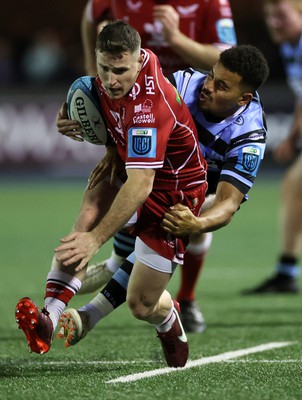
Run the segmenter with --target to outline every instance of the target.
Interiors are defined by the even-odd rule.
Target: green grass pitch
[[[197,298],[209,326],[204,334],[188,334],[190,346],[190,361],[199,360],[198,365],[182,370],[167,370],[162,354],[160,344],[152,327],[145,323],[135,320],[124,305],[104,320],[78,345],[67,349],[55,338],[50,352],[42,356],[29,353],[24,335],[17,328],[14,316],[15,305],[19,298],[30,295],[39,306],[43,304],[45,278],[48,271],[53,252],[59,241],[69,230],[78,211],[85,182],[24,182],[0,183],[1,208],[0,213],[1,273],[0,290],[0,399],[41,399],[46,400],[77,399],[144,399],[164,399],[251,400],[258,399],[285,400],[302,398],[302,347],[301,334],[302,322],[301,295],[286,295],[242,297],[239,290],[255,285],[271,274],[278,252],[278,223],[279,181],[261,178],[257,181],[250,194],[250,201],[242,206],[229,226],[214,233],[214,239],[198,287]],[[85,295],[72,298],[71,306],[76,307],[88,301],[91,296]],[[179,274],[177,270],[169,285],[170,293],[175,294],[179,280]],[[109,256],[111,249],[110,242],[98,255],[99,260]],[[257,350],[241,355],[237,351],[262,346]],[[111,381],[126,376],[125,382]],[[283,343],[284,347],[274,347],[276,343]]]

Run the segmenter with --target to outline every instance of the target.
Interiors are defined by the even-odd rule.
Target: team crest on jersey
[[[261,149],[257,147],[253,146],[248,146],[241,149],[238,155],[238,163],[236,166],[237,169],[243,171],[243,172],[247,172],[255,176],[257,172],[261,159]]]
[[[157,130],[156,128],[142,127],[141,128],[137,127],[138,128],[131,128],[128,133],[128,157],[137,157],[152,158],[156,157],[156,144]]]
[[[235,124],[240,125],[240,126],[244,124],[244,119],[240,114],[234,122]]]

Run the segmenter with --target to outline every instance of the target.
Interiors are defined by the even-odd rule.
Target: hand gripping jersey
[[[208,165],[208,182],[209,186],[208,193],[215,193],[218,182],[223,181],[229,182],[247,197],[247,192],[252,186],[258,170],[260,163],[264,156],[266,137],[266,125],[264,117],[263,108],[258,93],[256,92],[251,103],[246,107],[242,107],[233,115],[220,122],[210,122],[206,120],[202,112],[198,108],[198,100],[199,94],[205,80],[206,75],[190,68],[184,71],[179,71],[173,74],[174,84],[190,110],[196,125],[201,148]]]
[[[302,34],[297,44],[293,46],[289,43],[285,43],[280,46],[281,57],[282,57],[284,64],[288,83],[295,95],[301,105],[302,105]]]
[[[153,190],[139,211],[139,218],[133,233],[141,238],[143,242],[161,255],[173,261],[182,263],[186,242],[181,239],[177,239],[166,233],[160,227],[164,212],[172,205],[180,202],[189,206],[192,212],[197,216],[202,205],[207,187],[206,178],[206,164],[199,145],[196,128],[189,110],[174,87],[163,75],[157,57],[150,50],[142,50],[144,57],[143,65],[136,81],[128,95],[120,99],[113,100],[109,98],[99,78],[95,78],[100,91],[100,100],[110,133],[116,145],[120,156],[125,163],[126,169],[134,168],[138,169],[149,168],[156,170],[153,186]]]
[[[87,19],[95,22],[106,19],[110,16],[115,19],[124,19],[138,31],[142,40],[142,47],[150,49],[158,56],[162,67],[166,75],[175,71],[189,67],[168,45],[165,41],[162,34],[162,27],[160,22],[153,19],[153,6],[159,4],[168,4],[174,7],[180,16],[180,24],[179,28],[182,33],[192,39],[200,43],[207,44],[212,44],[223,50],[236,44],[236,38],[229,0],[175,0],[169,1],[141,0],[90,0],[87,9]]]

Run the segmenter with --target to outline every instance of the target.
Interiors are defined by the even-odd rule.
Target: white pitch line
[[[157,369],[140,373],[133,374],[124,376],[114,379],[105,382],[110,384],[121,383],[127,383],[137,381],[143,379],[170,373],[174,372],[178,372],[195,367],[212,363],[217,363],[232,359],[250,354],[266,351],[273,349],[284,347],[294,344],[296,342],[272,342],[270,343],[264,344],[246,349],[242,349],[234,351],[224,353],[214,356],[201,358],[193,361],[188,361],[185,367],[181,368],[169,368],[171,367]]]
[[[257,363],[257,364],[261,363],[266,364],[264,363],[271,364],[276,364],[289,363],[293,363],[297,364],[298,363],[302,363],[302,359],[287,359],[281,360],[275,359],[277,360],[270,360],[263,359],[259,360],[228,360],[224,362],[229,363],[240,363],[245,364],[243,363],[250,364]]]

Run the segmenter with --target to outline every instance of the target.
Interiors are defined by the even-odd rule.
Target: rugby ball
[[[93,144],[100,145],[106,145],[108,138],[106,123],[103,114],[95,82],[95,78],[90,76],[82,76],[74,81],[70,87],[67,96],[67,108],[68,118],[79,122],[82,127],[82,135],[83,139]]]

